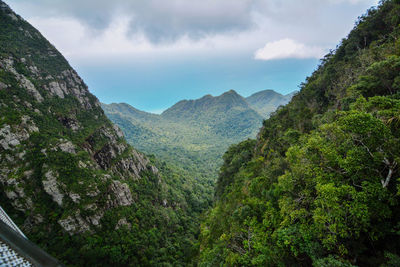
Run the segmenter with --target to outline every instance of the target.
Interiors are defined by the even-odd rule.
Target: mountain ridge
[[[248,104],[245,98],[241,96],[233,89],[216,96],[206,95],[197,99],[179,101],[161,114],[153,114],[138,110],[128,104],[102,104],[103,109],[108,117],[123,130],[128,141],[141,151],[147,154],[156,154],[162,159],[173,165],[208,181],[213,184],[219,167],[222,162],[221,158],[223,153],[229,145],[247,138],[254,138],[264,118]]]
[[[164,115],[166,119],[169,113],[175,112],[176,108],[188,105],[192,105],[197,102],[205,102],[205,100],[210,100],[225,99],[230,96],[234,96],[235,99],[239,97],[245,101],[249,106],[260,114],[264,118],[270,114],[262,115],[265,113],[260,113],[254,106],[258,104],[255,102],[263,102],[264,105],[273,106],[276,108],[280,105],[284,105],[290,101],[290,99],[299,91],[294,91],[290,93],[284,95],[277,92],[271,89],[262,90],[254,93],[247,97],[243,97],[234,90],[232,89],[221,94],[216,96],[208,94],[196,99],[182,99],[163,111],[159,114],[154,113],[138,109],[128,103],[122,102],[117,103],[113,102],[108,104],[102,102],[102,105],[109,106],[116,108],[118,111],[123,112],[123,110],[117,107],[118,105],[123,106],[129,105],[128,109],[130,108],[134,110],[135,113],[150,115],[162,116]],[[270,93],[274,96],[272,97],[267,93]],[[273,112],[274,110],[269,111]]]

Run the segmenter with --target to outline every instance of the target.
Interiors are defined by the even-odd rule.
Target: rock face
[[[16,146],[20,145],[21,143],[29,138],[31,133],[39,131],[34,122],[32,122],[29,116],[21,116],[21,124],[16,126],[15,125],[11,126],[5,123],[0,130],[0,146],[5,150],[15,150]]]
[[[88,223],[81,217],[79,213],[78,213],[73,216],[68,216],[68,217],[64,219],[60,219],[58,222],[64,230],[71,234],[76,234],[83,233],[87,231],[90,231],[90,227]]]
[[[108,197],[108,203],[109,207],[128,206],[132,204],[133,202],[132,194],[130,190],[128,185],[117,180],[113,180],[109,188],[110,194]]]
[[[29,235],[31,230],[42,231],[42,235],[53,234],[60,229],[70,235],[94,231],[102,226],[102,219],[105,213],[123,207],[128,207],[134,203],[132,183],[156,174],[158,170],[142,155],[127,144],[120,129],[111,123],[105,116],[96,97],[91,94],[83,81],[62,56],[41,34],[15,13],[4,3],[0,0],[0,170],[0,200],[7,203],[10,208],[20,212],[20,220],[25,221],[25,232]],[[113,226],[131,225],[125,217],[121,218]]]

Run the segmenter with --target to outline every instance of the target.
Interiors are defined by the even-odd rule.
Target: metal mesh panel
[[[6,244],[4,243],[0,240],[0,266],[18,266],[25,267],[32,266],[32,264],[18,254]]]

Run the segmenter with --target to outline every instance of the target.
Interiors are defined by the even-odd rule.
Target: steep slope
[[[270,114],[276,110],[278,106],[286,105],[292,98],[297,92],[293,92],[289,94],[285,95],[280,94],[272,90],[265,90],[253,94],[246,98],[247,103],[255,110],[264,118],[268,118]]]
[[[325,56],[317,70],[301,86],[301,90],[288,105],[280,108],[265,121],[257,139],[246,141],[232,147],[226,152],[217,185],[215,205],[202,226],[200,266],[330,266],[398,266],[400,262],[399,229],[400,221],[400,178],[399,174],[400,154],[400,2],[396,0],[381,1],[378,9],[370,9],[367,14],[360,17],[355,27],[336,50]]]
[[[151,161],[127,144],[121,131],[106,118],[96,97],[91,94],[85,84],[60,53],[35,29],[8,7],[4,2],[0,1],[0,200],[3,207],[29,238],[58,259],[68,264],[79,265],[154,265],[174,262],[179,265],[189,260],[196,233],[196,219],[191,217],[200,212],[197,190],[192,181],[180,176],[164,165],[159,165],[160,173]]]

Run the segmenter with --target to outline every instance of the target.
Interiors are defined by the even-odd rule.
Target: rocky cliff
[[[139,214],[141,209],[150,209],[142,204],[144,198],[155,209],[162,207],[169,208],[166,203],[171,202],[162,196],[166,186],[157,169],[140,153],[127,144],[121,131],[106,118],[96,97],[90,93],[87,86],[59,52],[35,29],[19,16],[14,13],[4,2],[0,1],[0,202],[29,238],[54,255],[69,263],[89,262],[97,258],[105,258],[105,262],[123,264],[123,260],[110,257],[112,251],[123,251],[121,247],[112,247],[119,239],[105,235],[117,229],[119,234],[135,231],[144,231],[157,226],[153,218],[146,218],[155,214]],[[134,245],[130,245],[136,252],[124,258],[125,262],[136,262],[142,257],[130,258],[141,253]],[[108,237],[109,246],[108,250],[103,247]]]

